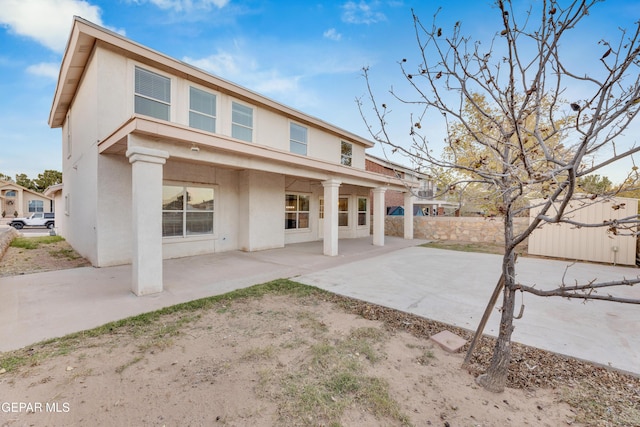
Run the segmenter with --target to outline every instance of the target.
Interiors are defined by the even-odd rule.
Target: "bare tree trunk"
[[[511,286],[505,286],[504,293],[501,322],[499,334],[493,354],[491,363],[486,373],[479,376],[476,380],[478,384],[490,391],[498,393],[503,392],[506,384],[511,356],[511,336],[514,329],[513,322],[513,315],[515,303],[515,292]]]
[[[511,338],[514,328],[513,324],[515,304],[516,287],[515,278],[515,248],[511,247],[513,240],[513,221],[509,212],[505,216],[505,254],[503,260],[503,275],[504,279],[503,302],[501,314],[500,330],[490,365],[486,373],[479,376],[475,381],[489,391],[498,393],[504,391],[508,375],[508,369],[511,358]]]

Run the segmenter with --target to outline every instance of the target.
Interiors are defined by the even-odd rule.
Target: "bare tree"
[[[560,280],[556,289],[543,290],[516,282],[516,248],[537,228],[546,223],[570,222],[571,202],[583,197],[582,205],[590,202],[594,196],[577,194],[578,179],[640,151],[640,147],[616,147],[616,141],[638,116],[640,105],[640,21],[631,32],[620,28],[620,37],[617,41],[602,40],[590,50],[594,54],[576,65],[565,62],[567,45],[563,46],[576,26],[586,19],[599,0],[576,0],[569,2],[550,0],[535,3],[524,16],[518,17],[510,0],[497,0],[494,7],[501,24],[492,40],[485,44],[463,35],[460,21],[449,31],[438,26],[438,12],[434,16],[432,25],[424,25],[414,11],[413,16],[419,59],[416,64],[402,58],[398,65],[413,95],[401,95],[391,88],[391,102],[400,102],[413,108],[408,132],[411,136],[409,145],[392,138],[389,126],[394,118],[387,104],[378,102],[373,92],[369,69],[364,69],[369,95],[367,101],[358,100],[361,113],[374,139],[420,163],[457,170],[459,179],[451,188],[480,183],[497,195],[500,213],[504,218],[504,256],[502,266],[503,297],[499,335],[489,369],[476,381],[490,391],[504,391],[510,360],[516,290],[520,290],[543,296],[605,300],[638,304],[640,300],[597,294],[599,290],[640,283],[640,278],[622,279],[614,282],[567,285]],[[449,156],[439,156],[433,152],[433,142],[427,139],[424,122],[441,116],[447,129],[446,145]],[[639,218],[633,217],[596,224],[574,224],[578,226],[607,227],[611,232],[635,234]],[[513,218],[534,207],[540,210],[527,229],[518,233],[514,232]],[[635,181],[637,173],[634,166],[627,180]],[[465,135],[464,143],[452,135]],[[370,105],[374,113],[365,112],[364,107]],[[532,193],[540,197],[534,203],[531,198]]]

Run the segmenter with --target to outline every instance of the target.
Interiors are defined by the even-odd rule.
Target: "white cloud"
[[[355,24],[371,24],[386,20],[386,16],[381,12],[374,11],[374,8],[378,6],[379,2],[373,2],[369,4],[363,0],[359,2],[351,1],[346,2],[342,7],[344,11],[341,19],[345,22]]]
[[[220,9],[226,6],[229,2],[229,0],[132,0],[136,3],[142,3],[147,1],[164,10],[172,9],[177,12],[188,12],[193,10],[202,9],[207,10],[214,6]]]
[[[30,74],[49,78],[55,81],[58,77],[59,71],[59,63],[46,63],[41,63],[32,65],[27,68],[27,72]]]
[[[335,28],[331,28],[326,31],[323,34],[324,37],[329,39],[332,40],[337,41],[341,40],[342,36],[342,34],[338,33],[336,29]]]
[[[241,70],[246,67],[253,68],[253,64],[249,61],[238,56],[234,56],[227,52],[218,50],[218,53],[203,58],[195,59],[197,58],[184,57],[183,61],[219,76],[228,79],[233,80],[242,74]]]
[[[197,58],[184,57],[183,61],[205,70],[230,81],[240,84],[257,92],[266,95],[271,96],[290,93],[299,90],[299,84],[300,76],[285,76],[275,69],[261,69],[256,61],[252,58],[240,54],[234,55],[225,51],[219,50],[218,53],[206,57],[195,59]]]
[[[31,38],[55,52],[63,52],[71,30],[72,17],[76,15],[99,25],[104,26],[101,19],[101,10],[97,5],[92,5],[84,0],[0,0],[0,24],[8,28],[15,34]]]

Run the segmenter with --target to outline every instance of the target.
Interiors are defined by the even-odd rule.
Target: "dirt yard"
[[[484,338],[468,371],[460,368],[465,353],[449,354],[427,339],[444,328],[470,339],[470,333],[432,321],[352,299],[341,297],[287,281],[278,281],[229,294],[174,307],[0,355],[0,426],[44,425],[265,426],[368,426],[385,425],[443,426],[640,426],[640,379],[515,344],[508,389],[502,394],[489,393],[476,385],[473,378],[488,365],[492,342]]]
[[[14,246],[10,246],[0,260],[0,277],[21,274],[26,274],[46,271],[81,267],[91,265],[88,261],[77,254],[65,240],[55,236],[49,236],[45,237],[25,237],[14,240]]]

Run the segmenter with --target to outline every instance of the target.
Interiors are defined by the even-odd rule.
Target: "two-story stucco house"
[[[337,256],[339,239],[369,236],[371,227],[369,211],[373,203],[373,243],[384,245],[384,192],[388,189],[406,191],[401,180],[365,170],[365,149],[374,145],[370,141],[146,47],[82,19],[76,17],[64,56],[49,119],[50,127],[62,128],[63,188],[56,196],[60,205],[56,218],[60,232],[80,254],[99,267],[131,263],[133,267],[133,292],[139,295],[162,291],[162,259],[234,250],[252,251],[281,247],[291,243],[323,240],[324,255]]]

